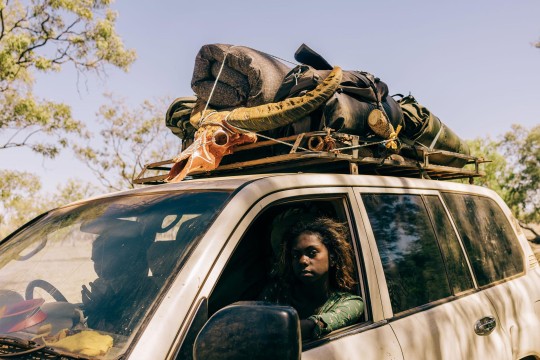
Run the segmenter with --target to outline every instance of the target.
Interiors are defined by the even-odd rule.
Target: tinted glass
[[[386,278],[394,313],[403,311],[449,296],[450,290],[442,257],[437,242],[435,234],[421,196],[415,195],[380,194],[361,194],[363,199],[375,237]]]
[[[482,286],[517,274],[523,271],[523,256],[517,239],[505,215],[494,200],[484,197],[465,194],[444,193],[443,197],[455,222],[472,265],[478,284]]]
[[[67,342],[81,330],[92,330],[100,340],[93,344],[99,348],[100,359],[116,359],[120,357],[166,281],[184,261],[189,250],[204,233],[229,197],[227,192],[188,191],[182,192],[111,197],[79,204],[52,211],[3,243],[0,250],[0,334],[23,339],[46,339],[48,346],[60,351],[67,350],[56,344],[55,336],[61,332]],[[77,353],[85,348],[81,347],[70,351]]]
[[[447,214],[438,196],[425,196],[424,199],[432,217],[436,233],[446,265],[451,286],[453,293],[456,294],[473,288],[473,283],[470,271],[468,269],[464,254],[460,245],[455,231],[452,226]]]

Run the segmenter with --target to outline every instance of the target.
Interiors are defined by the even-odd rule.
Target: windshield
[[[189,191],[183,192],[121,196],[93,201],[52,211],[0,245],[0,335],[35,341],[40,345],[44,344],[57,350],[107,359],[116,357],[126,350],[129,342],[168,278],[186,257],[196,240],[201,237],[227,200],[229,193],[221,191]]]

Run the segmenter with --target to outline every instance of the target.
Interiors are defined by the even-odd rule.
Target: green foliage
[[[499,142],[493,140],[489,138],[478,138],[466,141],[469,147],[471,152],[474,156],[482,158],[488,161],[488,162],[482,164],[481,169],[487,174],[483,177],[475,178],[474,184],[487,187],[495,191],[504,199],[505,197],[505,179],[507,175],[507,162],[504,156],[498,152]]]
[[[4,237],[33,218],[47,210],[62,205],[85,198],[93,194],[95,190],[92,185],[78,181],[70,180],[64,185],[59,187],[56,193],[50,194],[42,194],[41,191],[42,186],[38,176],[30,173],[6,170],[0,170],[0,178],[3,180],[0,183],[0,240]]]
[[[59,71],[65,64],[71,64],[80,72],[103,72],[107,64],[126,70],[136,57],[134,51],[125,48],[115,29],[116,14],[109,8],[111,0],[33,0],[29,1],[15,0],[0,0],[0,140],[0,149],[19,147],[28,147],[46,157],[55,157],[68,143],[69,135],[84,136],[84,126],[72,117],[70,109],[67,105],[36,98],[32,92],[33,76],[35,72]],[[36,134],[40,134],[40,138],[48,138],[50,142],[34,141]]]
[[[162,110],[167,107],[167,100],[155,102],[145,101],[136,108],[132,109],[125,105],[124,101],[114,99],[109,95],[110,103],[101,107],[98,114],[98,121],[103,127],[99,134],[91,136],[92,142],[84,146],[74,146],[78,158],[86,164],[105,188],[110,191],[123,190],[127,188],[134,188],[133,178],[141,171],[146,163],[167,159],[177,155],[180,151],[180,141],[166,128]]]
[[[512,209],[518,218],[525,222],[540,222],[540,125],[533,127],[529,130],[519,125],[513,125],[512,130],[504,135],[500,145],[503,153],[512,166],[506,178],[506,184],[507,192],[505,200]]]
[[[108,64],[126,71],[135,58],[134,51],[125,48],[115,29],[116,14],[110,9],[111,0],[0,0],[0,150],[26,147],[43,156],[53,158],[74,139],[87,137],[83,124],[73,118],[69,105],[37,98],[33,92],[34,75],[38,72],[44,73],[61,70],[64,65],[74,66],[80,73],[103,73]],[[46,209],[88,196],[91,192],[91,187],[71,180],[55,194],[42,194],[39,178],[31,173],[0,170],[0,238]]]
[[[10,209],[18,208],[22,212],[26,211],[29,203],[31,203],[41,188],[41,184],[37,176],[26,172],[21,172],[5,170],[0,170],[0,176],[2,180],[0,183],[0,224],[6,223]]]
[[[479,157],[483,157],[491,161],[484,166],[486,176],[475,180],[476,184],[488,187],[499,193],[512,210],[515,216],[521,221],[525,223],[540,222],[540,125],[527,129],[519,125],[513,125],[512,130],[503,135],[500,141],[479,138],[468,142],[472,154]]]
[[[68,134],[73,134],[84,135],[83,130],[83,126],[71,117],[71,110],[66,104],[60,104],[48,101],[38,101],[30,93],[25,97],[20,97],[18,93],[0,95],[0,108],[3,110],[0,114],[0,135],[6,135],[0,143],[0,149],[5,149],[19,147],[29,147],[34,151],[48,157],[52,158],[57,155],[61,148],[66,147],[68,143]],[[32,141],[32,136],[38,133],[42,133],[41,138],[47,139],[48,135],[55,139],[49,142],[41,141]]]

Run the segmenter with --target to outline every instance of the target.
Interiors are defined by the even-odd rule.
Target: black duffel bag
[[[328,128],[345,133],[357,135],[364,137],[372,134],[367,122],[369,113],[374,109],[378,108],[384,111],[394,128],[403,123],[403,115],[399,105],[389,94],[387,85],[378,78],[367,72],[359,71],[343,71],[343,78],[337,92],[327,101],[325,105],[305,118],[272,132],[273,136],[286,136],[304,132],[322,130]],[[281,86],[278,90],[274,101],[280,101],[290,97],[301,96],[306,92],[315,88],[331,72],[331,66],[319,55],[305,45],[302,45],[295,54],[296,59],[304,63],[293,68],[285,77]]]

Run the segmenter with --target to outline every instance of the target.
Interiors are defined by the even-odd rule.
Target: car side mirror
[[[276,305],[264,302],[253,302],[238,302],[224,308],[214,314],[208,321],[199,333],[194,343],[194,359],[201,360],[211,359],[215,360],[226,359],[258,359],[262,360],[269,359],[282,359],[299,360],[301,353],[301,342],[299,320],[297,312],[292,307]]]

